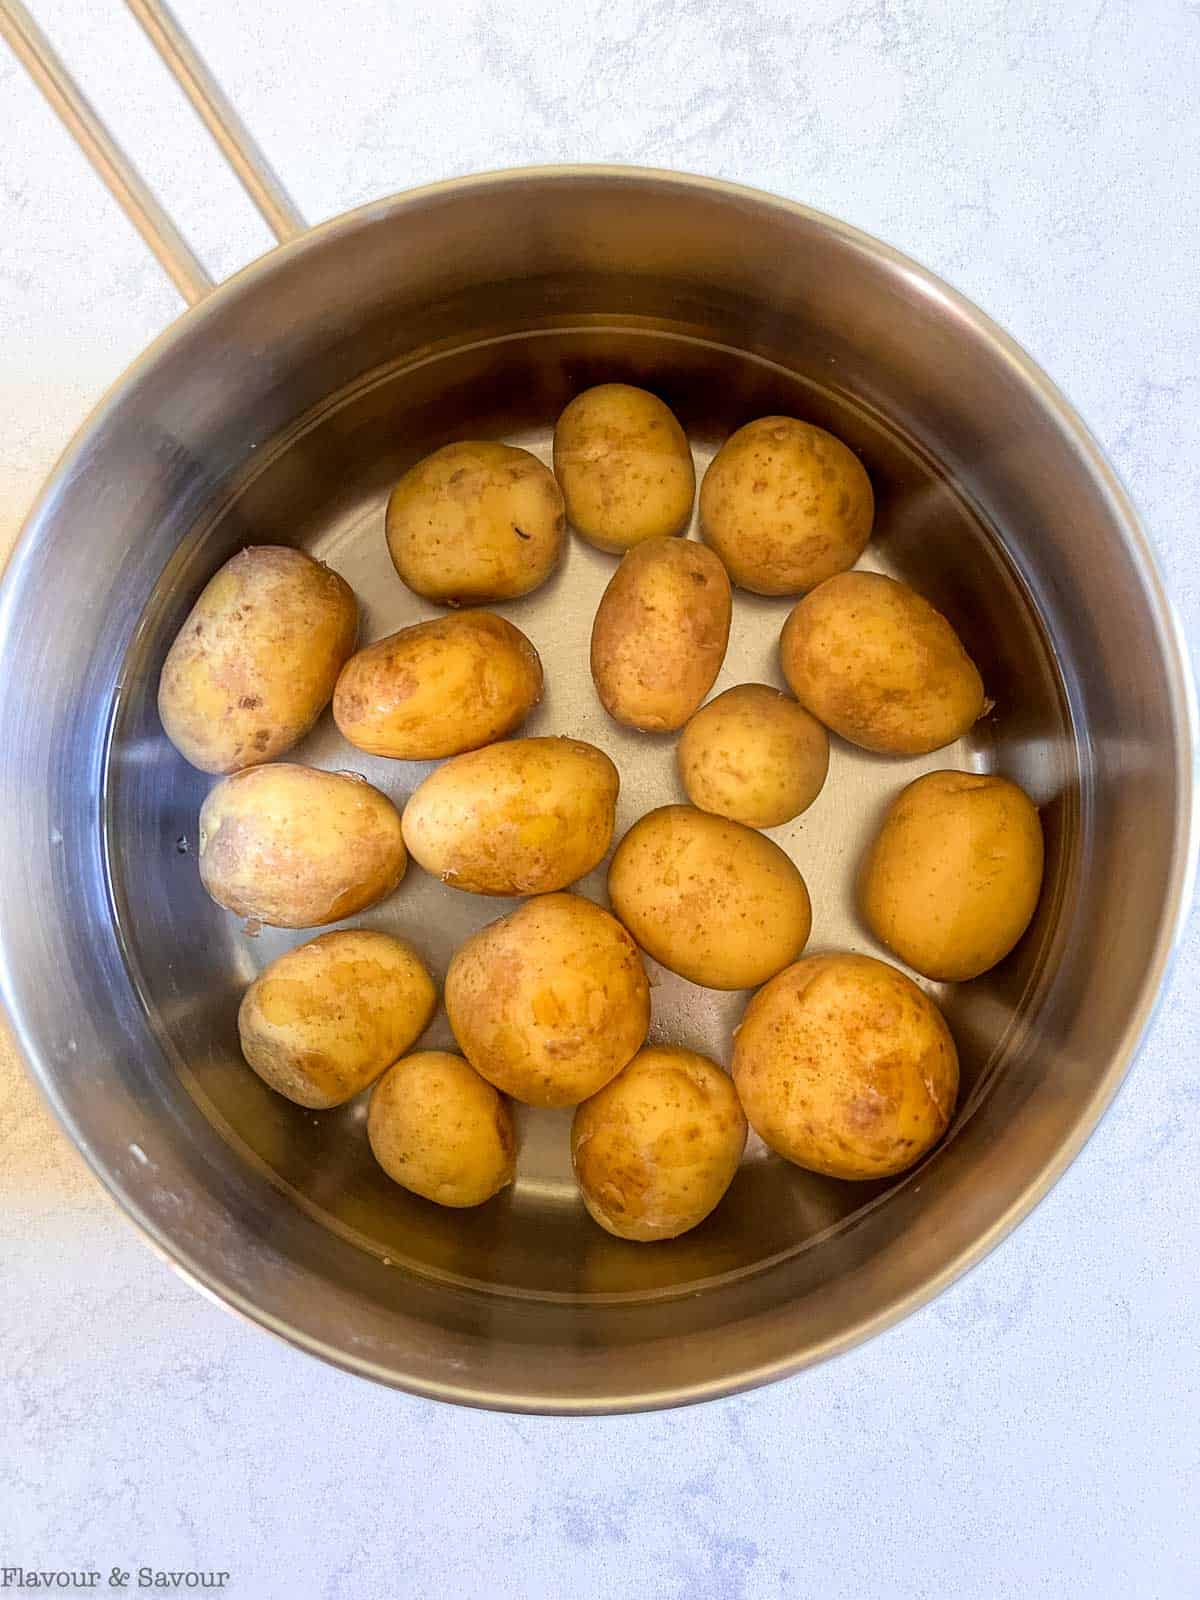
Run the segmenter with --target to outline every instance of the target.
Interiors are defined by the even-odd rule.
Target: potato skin
[[[943,1136],[954,1111],[959,1077],[956,1047],[938,1008],[907,976],[885,963],[861,955],[837,954],[806,958],[783,971],[753,997],[734,1038],[733,1075],[748,1122],[772,1150],[801,1167],[838,1178],[869,1179],[892,1176],[911,1166]]]
[[[403,878],[407,864],[399,814],[388,798],[356,774],[326,772],[291,763],[275,763],[234,774],[218,783],[203,802],[199,820],[199,870],[205,889],[218,904],[248,919],[275,926],[299,928],[324,925],[346,918],[390,894]]]
[[[373,930],[352,929],[329,932],[285,953],[267,967],[247,989],[238,1013],[239,1036],[246,1061],[268,1086],[301,1106],[328,1109],[354,1097],[409,1048],[429,1023],[437,1003],[437,990],[419,955],[407,942]]]
[[[569,520],[586,541],[603,550],[619,554],[649,539],[680,535],[688,526],[695,492],[694,465],[684,430],[666,404],[647,390],[615,382],[594,387],[575,397],[560,415],[554,434],[554,469],[564,495]]]
[[[822,722],[853,744],[877,753],[893,755],[925,754],[951,743],[963,735],[988,708],[978,670],[945,617],[906,585],[880,574],[854,571],[830,579],[799,602],[785,622],[780,643],[784,675],[796,698]]]
[[[676,1237],[704,1221],[725,1194],[740,1163],[748,1128],[732,1080],[705,1056],[676,1047],[652,1046],[640,1050],[612,1082],[578,1107],[573,1120],[571,1140],[573,1166],[585,1206],[593,1219],[610,1233],[628,1240],[649,1241]]]
[[[615,912],[645,951],[661,964],[693,982],[713,989],[730,990],[758,986],[798,957],[811,930],[811,906],[803,878],[789,857],[772,841],[743,825],[684,805],[670,805],[646,814],[625,834],[611,861],[607,888]]]
[[[559,893],[531,899],[508,916],[486,926],[461,946],[451,961],[445,984],[445,1005],[454,1036],[472,1066],[497,1088],[527,1104],[554,1107],[571,1106],[596,1093],[622,1069],[645,1039],[650,1017],[649,986],[639,950],[630,935],[612,915],[578,895]]]
[[[1044,842],[1038,811],[1023,790],[1003,777],[942,770],[916,779],[895,798],[862,862],[858,884],[860,912],[871,931],[905,963],[931,979],[965,982],[992,968],[1008,954],[1025,932],[1036,908],[1043,876]]]
[[[250,546],[232,557],[209,581],[177,635],[165,659],[158,687],[158,711],[166,736],[190,764],[207,773],[224,774],[272,761],[304,737],[329,701],[339,672],[354,648],[358,622],[357,601],[343,578],[297,549],[279,546]]]
[[[719,554],[736,586],[770,597],[800,593],[853,566],[869,542],[874,516],[874,497],[870,480],[859,458],[835,436],[818,427],[786,416],[768,416],[746,424],[727,439],[705,472],[700,495],[700,536]]]
[[[417,1052],[394,1063],[375,1086],[369,1102],[367,1132],[373,1155],[390,1178],[405,1188],[445,1207],[464,1208],[481,1204],[512,1183],[515,1173],[516,1138],[510,1109],[504,1099],[458,1055],[439,1051]]]
[[[804,812],[818,796],[828,773],[829,743],[825,728],[792,698],[765,684],[742,684],[729,689],[698,710],[687,723],[676,750],[681,780],[690,801],[698,808],[758,829],[779,826]]]
[[[565,532],[564,498],[552,473],[531,452],[499,443],[467,441],[444,446],[414,465],[392,490],[386,513],[387,542],[396,571],[410,589],[435,602],[454,606],[515,598],[531,592],[547,579],[560,558]]]
[[[620,776],[608,756],[589,743],[558,737],[537,737],[500,742],[453,758],[430,775],[414,792],[404,812],[404,837],[409,851],[423,868],[452,887],[480,894],[502,896],[541,894],[561,889],[589,873],[605,855],[611,841]]]
[[[333,699],[333,716],[347,741],[373,754],[408,760],[438,759],[484,746],[515,731],[542,697],[543,675],[539,655],[524,634],[505,619],[486,611],[467,611],[411,626],[368,646],[350,658],[338,679]]]
[[[682,726],[701,703],[718,675],[727,649],[732,611],[732,598],[728,578],[717,556],[695,541],[670,538],[644,541],[624,557],[602,596],[594,621],[591,639],[591,674],[606,711],[621,724],[648,731],[671,731]]]

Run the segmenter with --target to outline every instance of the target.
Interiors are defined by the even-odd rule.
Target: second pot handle
[[[19,0],[0,0],[0,32],[190,306],[195,304],[214,288],[213,279],[119,145],[113,138],[51,44]],[[306,231],[306,224],[260,149],[163,0],[127,0],[128,6],[187,97],[279,243],[284,243]]]

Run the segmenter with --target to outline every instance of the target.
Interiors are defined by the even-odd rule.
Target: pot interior
[[[366,1094],[336,1111],[310,1112],[269,1091],[241,1060],[235,1024],[240,995],[258,970],[310,932],[266,929],[254,937],[203,894],[195,865],[196,813],[211,780],[189,769],[160,733],[153,699],[164,653],[203,582],[233,551],[248,543],[298,543],[351,583],[363,605],[363,643],[440,612],[401,584],[388,557],[382,524],[388,488],[415,459],[455,438],[500,438],[549,459],[553,420],[571,395],[596,382],[618,380],[651,386],[676,409],[694,445],[698,480],[718,443],[741,422],[769,413],[794,414],[830,429],[862,455],[877,493],[877,527],[864,564],[908,580],[949,615],[978,662],[996,709],[955,747],[913,760],[878,759],[835,738],[827,787],[805,815],[771,832],[804,872],[815,907],[810,951],[853,949],[891,959],[861,925],[852,902],[854,869],[886,803],[919,773],[946,767],[1002,772],[1022,783],[1042,806],[1049,846],[1046,890],[1035,926],[1003,966],[968,986],[925,985],[942,1003],[959,1044],[963,1077],[959,1119],[969,1116],[1017,1040],[1046,968],[1078,828],[1079,763],[1062,685],[1044,624],[987,521],[946,471],[898,427],[804,367],[801,349],[786,367],[677,328],[591,324],[481,338],[377,372],[315,411],[259,459],[190,538],[151,596],[129,661],[109,751],[106,818],[112,890],[131,973],[181,1082],[232,1149],[323,1226],[382,1262],[495,1294],[581,1298],[677,1294],[757,1269],[829,1237],[906,1180],[852,1184],[805,1172],[768,1153],[754,1135],[728,1199],[697,1230],[650,1248],[613,1239],[587,1218],[569,1170],[569,1113],[519,1108],[520,1160],[516,1186],[482,1208],[450,1212],[396,1187],[373,1161],[365,1135]],[[525,731],[585,738],[609,752],[623,776],[616,837],[651,807],[684,799],[675,768],[676,736],[637,734],[609,720],[593,691],[587,662],[591,619],[617,561],[573,538],[560,572],[536,594],[495,608],[528,633],[543,658],[548,691]],[[411,938],[440,979],[457,944],[515,904],[451,890],[413,864],[399,892],[354,921]],[[749,996],[703,990],[648,961],[653,987],[652,1041],[681,1043],[728,1065],[733,1031]],[[744,681],[782,684],[778,635],[793,602],[737,593],[730,649],[713,693]],[[360,771],[401,805],[433,765],[370,757],[344,743],[328,714],[289,759]],[[421,1041],[428,1047],[456,1048],[442,1012]],[[604,864],[578,887],[605,904]]]

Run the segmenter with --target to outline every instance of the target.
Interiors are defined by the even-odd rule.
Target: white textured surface
[[[103,1199],[0,1040],[0,1565],[164,1567],[229,1569],[228,1593],[251,1600],[440,1600],[440,1596],[797,1597],[1193,1596],[1200,1592],[1200,1350],[1196,1341],[1200,968],[1194,939],[1179,960],[1167,1005],[1119,1101],[1074,1167],[1014,1238],[932,1306],[865,1348],[786,1384],[681,1414],[576,1422],[473,1415],[383,1392],[327,1369],[237,1322],[178,1282]],[[1018,337],[1076,401],[1133,489],[1193,638],[1199,637],[1200,355],[1195,243],[1200,233],[1200,7],[1195,0],[778,0],[750,5],[727,0],[346,0],[342,5],[176,0],[180,16],[313,221],[379,194],[452,173],[526,162],[595,159],[678,166],[774,188],[878,233],[948,277]],[[0,46],[0,554],[7,548],[39,483],[91,403],[179,308],[174,294],[38,96]],[[34,11],[215,272],[226,273],[264,248],[266,236],[128,15],[109,0],[30,0]]]

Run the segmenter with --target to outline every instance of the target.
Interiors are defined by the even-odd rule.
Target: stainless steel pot
[[[430,1396],[512,1409],[582,1412],[665,1406],[764,1382],[843,1349],[909,1312],[981,1257],[1019,1221],[1076,1154],[1115,1092],[1149,1017],[1191,890],[1193,703],[1184,655],[1146,541],[1111,469],[1065,400],[1009,338],[954,292],[882,244],[801,206],[700,178],[622,169],[570,168],[489,174],[368,205],[293,240],[199,301],[125,376],[78,435],[32,513],[0,598],[3,992],[31,1067],[65,1129],[150,1241],[198,1286],[273,1331],[347,1369]],[[997,710],[967,742],[922,763],[886,763],[839,746],[827,795],[781,838],[807,873],[817,909],[814,943],[872,949],[847,899],[854,856],[885,798],[921,769],[958,763],[1013,774],[1041,801],[1050,848],[1047,887],[1035,926],[1012,958],[980,981],[940,993],[963,1054],[965,1097],[951,1137],[902,1182],[864,1187],[811,1177],[753,1149],[721,1210],[697,1232],[666,1246],[626,1246],[593,1228],[573,1195],[562,1117],[528,1114],[516,1190],[474,1214],[445,1214],[388,1184],[366,1154],[361,1106],[314,1116],[273,1097],[239,1062],[234,1019],[241,986],[286,943],[279,932],[251,940],[200,892],[191,848],[205,781],[174,756],[156,724],[153,689],[165,648],[203,581],[246,541],[294,541],[320,553],[355,584],[372,637],[425,613],[392,575],[380,530],[386,487],[412,459],[452,437],[497,435],[544,450],[556,408],[580,386],[612,376],[650,384],[677,408],[703,460],[730,427],[763,411],[796,412],[832,427],[863,453],[881,503],[873,561],[907,576],[951,615],[979,660]],[[550,688],[537,728],[575,731],[608,747],[624,774],[622,824],[674,792],[671,743],[615,731],[594,701],[586,671],[586,632],[611,563],[576,544],[560,577],[508,611],[543,650]],[[446,890],[416,874],[370,921],[412,933],[438,968],[464,933],[506,908]],[[711,996],[664,975],[655,993],[655,1031],[723,1056],[744,997]],[[741,596],[725,683],[775,674],[774,643],[787,605]],[[156,219],[149,196],[124,191],[185,288],[205,287]],[[426,769],[352,759],[398,798]],[[299,755],[335,767],[351,759],[326,726]],[[63,99],[63,75],[37,39],[34,65]]]

